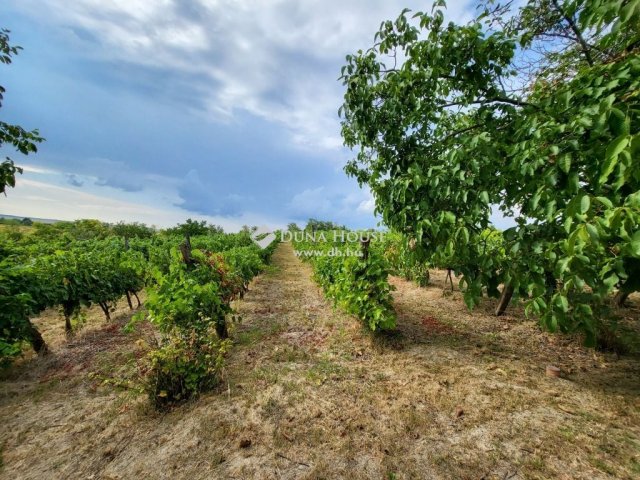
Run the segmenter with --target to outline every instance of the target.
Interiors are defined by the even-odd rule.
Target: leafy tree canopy
[[[6,143],[12,145],[16,150],[25,155],[37,151],[36,144],[44,140],[39,134],[38,130],[28,131],[19,126],[0,121],[0,147]],[[19,167],[8,157],[0,164],[0,193],[6,193],[6,186],[15,187],[15,174],[21,174],[23,170]],[[18,54],[21,47],[11,45],[9,35],[10,31],[5,29],[0,29],[0,62],[4,64],[10,64],[14,56]],[[4,99],[5,89],[0,84],[0,108]]]
[[[403,11],[395,21],[383,21],[372,48],[347,56],[342,75],[346,91],[341,111],[344,144],[357,150],[357,156],[346,167],[346,172],[371,187],[376,199],[376,208],[386,224],[414,239],[424,257],[438,264],[453,262],[462,275],[466,303],[472,308],[485,287],[491,292],[503,281],[529,300],[528,309],[538,314],[549,329],[583,330],[592,343],[602,326],[608,294],[640,272],[634,270],[640,255],[640,169],[637,161],[640,148],[640,57],[640,0],[531,0],[521,9],[489,2],[480,9],[478,16],[467,24],[445,23],[445,2],[437,0],[429,13]],[[483,251],[482,233],[488,225],[492,206],[515,219],[517,226],[504,232],[506,255],[502,263]]]
[[[191,236],[204,235],[211,233],[223,233],[222,227],[214,225],[210,225],[204,220],[200,221],[189,219],[188,218],[185,223],[179,224],[175,227],[167,229],[166,232],[170,234],[187,235]]]
[[[111,227],[114,234],[127,238],[150,238],[154,235],[155,231],[152,227],[150,227],[143,223],[136,222],[128,223],[123,222],[119,222]]]
[[[331,221],[327,221],[319,220],[311,218],[307,222],[305,230],[318,231],[341,230],[345,230],[346,228],[345,226],[341,226]]]

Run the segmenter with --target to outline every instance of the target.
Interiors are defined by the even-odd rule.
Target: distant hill
[[[11,215],[3,214],[0,213],[0,218],[16,220],[21,220],[24,218],[29,218],[34,222],[40,223],[51,224],[59,222],[61,220],[32,217],[28,217]]]

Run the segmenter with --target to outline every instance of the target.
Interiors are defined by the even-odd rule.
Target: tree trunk
[[[132,292],[135,297],[137,301],[137,307],[135,308],[140,308],[141,304],[141,302],[136,292],[134,292],[136,291]]]
[[[223,340],[228,338],[228,331],[226,321],[223,320],[222,322],[217,322],[215,326],[218,337]]]
[[[637,291],[640,283],[635,275],[628,277],[625,281],[620,283],[618,287],[618,291],[614,298],[614,303],[616,307],[622,308],[626,307],[626,302],[628,298],[633,292]],[[635,264],[629,264],[630,270],[633,272],[637,271],[640,265],[640,261]]]
[[[65,332],[68,337],[72,332],[72,327],[69,313],[65,312]]]
[[[454,287],[452,279],[452,270],[451,268],[447,268],[447,275],[445,279],[445,284],[447,279],[448,279],[450,283],[450,287],[452,292],[454,291]]]
[[[194,261],[191,255],[191,251],[192,249],[190,239],[190,237],[187,233],[185,236],[185,241],[178,246],[180,250],[183,258],[184,263],[188,266],[193,266]]]
[[[363,255],[363,260],[366,261],[368,260],[369,254],[370,238],[366,238],[361,240],[361,244]]]
[[[615,296],[615,305],[620,308],[622,308],[626,306],[625,304],[630,294],[630,292],[622,291],[624,290],[619,290]]]
[[[75,312],[75,307],[73,303],[69,302],[63,302],[62,307],[63,305],[63,311],[65,319],[65,332],[67,336],[70,336],[72,332],[71,315]]]
[[[514,292],[513,286],[509,285],[504,285],[499,301],[495,311],[495,316],[499,316],[503,314],[510,302]]]
[[[49,351],[48,347],[42,336],[36,327],[28,320],[29,326],[29,340],[35,352],[41,355],[46,355]]]
[[[126,295],[127,301],[131,311],[132,309],[133,311],[133,307],[130,294],[128,290],[126,293]]]
[[[552,272],[547,271],[546,273],[545,271],[545,279],[546,289],[547,295],[552,296],[555,292],[557,289],[557,282],[555,277]]]
[[[99,304],[105,315],[107,321],[109,321],[111,320],[110,316],[109,307],[107,303],[105,302],[99,302]]]

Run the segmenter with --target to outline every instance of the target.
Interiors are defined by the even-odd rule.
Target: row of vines
[[[388,263],[377,247],[372,247],[372,240],[364,235],[363,242],[344,242],[334,238],[333,232],[316,232],[312,234],[303,234],[294,236],[293,243],[298,256],[312,265],[315,279],[324,290],[325,295],[346,311],[362,320],[366,327],[373,331],[394,329],[396,325],[396,317],[392,304],[391,287],[388,282]]]
[[[393,308],[392,287],[389,283],[389,275],[398,276],[424,287],[430,285],[430,273],[433,269],[446,271],[444,288],[451,291],[458,290],[469,308],[474,308],[483,296],[499,298],[495,310],[496,316],[504,313],[512,298],[518,297],[525,302],[527,314],[537,313],[530,297],[520,294],[508,284],[502,284],[511,261],[508,249],[509,242],[500,230],[488,226],[475,239],[476,256],[472,259],[463,259],[450,252],[426,259],[424,248],[411,236],[392,231],[372,231],[350,232],[343,230],[314,231],[309,229],[290,233],[296,256],[312,266],[314,278],[328,298],[345,311],[360,319],[369,330],[375,332],[394,329],[396,325],[396,315]],[[602,340],[601,346],[622,351],[633,348],[637,340],[628,328],[616,324],[615,336]],[[611,310],[622,306],[632,289],[626,287],[635,279],[629,279],[626,283],[618,286],[616,295],[609,295],[608,300]],[[481,291],[476,293],[470,286],[464,272],[473,267],[477,278],[482,278]],[[555,276],[551,273],[546,277],[547,294],[553,297],[561,286]],[[351,241],[346,240],[347,233],[352,237]]]
[[[6,234],[0,236],[0,358],[6,365],[29,345],[40,354],[48,354],[49,347],[32,320],[48,309],[58,309],[68,335],[72,335],[81,323],[86,308],[98,304],[108,321],[116,302],[125,297],[131,310],[141,306],[138,293],[145,288],[146,300],[144,307],[133,318],[127,328],[131,329],[139,322],[148,319],[158,332],[155,345],[151,345],[146,372],[146,389],[157,407],[185,399],[215,383],[224,355],[230,346],[228,323],[236,317],[231,306],[232,301],[243,296],[252,278],[263,270],[276,246],[276,241],[263,250],[254,243],[248,230],[235,234],[226,234],[219,231],[199,232],[193,236],[186,232],[165,232],[141,236],[95,235],[89,239],[79,239],[67,233],[77,231],[78,223],[70,225],[65,234],[47,234],[46,240],[34,234],[16,238]]]

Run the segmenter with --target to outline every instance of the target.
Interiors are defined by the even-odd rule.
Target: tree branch
[[[538,105],[528,102],[520,100],[507,97],[499,96],[468,102],[453,102],[441,105],[439,106],[443,108],[455,106],[464,106],[477,104],[498,103],[504,103],[524,107],[531,107],[539,110],[541,109]]]
[[[439,143],[444,143],[450,139],[460,134],[479,128],[484,126],[480,124],[476,124],[459,130],[457,130],[444,137]]]
[[[559,4],[557,0],[552,0],[553,5],[562,16],[568,23],[570,27],[576,36],[586,60],[589,65],[592,66],[594,65],[593,59],[588,45],[584,39],[581,32],[572,17],[568,16],[563,10]]]

